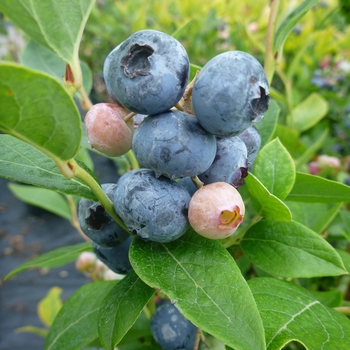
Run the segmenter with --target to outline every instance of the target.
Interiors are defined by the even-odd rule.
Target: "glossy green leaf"
[[[64,304],[50,329],[45,345],[45,350],[79,350],[93,341],[98,337],[98,315],[102,302],[109,293],[116,283],[115,281],[105,281],[87,284],[78,289]]]
[[[5,276],[5,280],[20,272],[30,268],[43,268],[41,267],[49,268],[58,267],[72,262],[76,260],[80,254],[85,251],[92,251],[92,247],[90,242],[85,242],[79,244],[58,248],[49,252],[43,254],[36,258],[26,262],[22,264],[13,270]]]
[[[40,44],[52,50],[67,63],[71,66],[75,81],[81,82],[81,72],[79,62],[79,46],[85,25],[95,0],[62,0],[58,1],[54,0],[18,0],[14,1],[10,0],[2,0],[0,3],[0,9],[13,23],[24,31],[27,35]]]
[[[258,130],[260,134],[261,138],[261,147],[262,147],[270,141],[275,131],[277,124],[278,119],[280,112],[280,108],[276,102],[272,100],[271,101],[268,110],[264,114],[264,115],[263,119],[258,122],[259,123],[254,124]]]
[[[247,281],[252,291],[265,326],[267,350],[279,350],[292,340],[296,340],[304,344],[307,349],[312,350],[348,350],[350,347],[350,322],[346,317],[338,312],[323,305],[317,300],[306,290],[289,282],[267,277],[268,278],[257,278]]]
[[[105,349],[113,350],[115,347],[121,340],[134,323],[151,297],[156,292],[146,284],[133,272],[125,277],[111,290],[102,303],[99,314],[98,329],[101,342]]]
[[[24,185],[13,184],[9,184],[9,188],[14,195],[21,200],[29,204],[42,208],[63,218],[71,221],[73,217],[71,210],[67,201],[65,197],[58,193],[53,191],[42,188]]]
[[[36,70],[45,72],[54,77],[63,84],[63,78],[65,74],[66,65],[64,61],[52,51],[32,40],[30,40],[23,51],[21,56],[21,60],[22,64],[28,67]],[[80,62],[81,67],[83,76],[83,85],[86,92],[88,95],[90,93],[92,86],[92,73],[90,69],[86,63]],[[81,98],[78,91],[79,96],[81,100]]]
[[[77,196],[97,201],[97,199],[88,186],[81,181],[75,178],[70,180],[65,178],[60,172],[54,162],[46,155],[30,145],[9,135],[0,135],[0,176],[9,179],[60,192],[64,194]]]
[[[297,172],[295,182],[293,187],[288,196],[286,197],[286,201],[295,201],[315,203],[329,203],[346,202],[350,202],[350,187],[341,183],[323,178],[318,176],[302,173]]]
[[[167,244],[163,244],[134,239],[130,249],[130,261],[135,271],[143,281],[152,287],[157,288],[169,296],[184,316],[204,331],[209,333],[229,346],[242,350],[261,349],[265,348],[262,324],[250,291],[233,258],[218,241],[203,238],[191,230],[175,241]]]
[[[254,174],[267,189],[270,193],[283,200],[288,194],[293,186],[295,178],[295,168],[293,160],[288,152],[278,138],[270,142],[261,149],[255,161],[254,168]]]
[[[327,114],[328,110],[328,103],[320,94],[316,93],[312,93],[303,101],[294,108],[291,113],[293,125],[300,132],[306,131],[315,125]]]
[[[251,262],[270,274],[282,277],[293,278],[308,278],[320,276],[336,276],[347,273],[340,257],[331,245],[317,234],[302,224],[295,222],[281,222],[270,220],[262,220],[249,228],[241,242],[241,248]]]
[[[74,157],[80,146],[81,136],[82,132],[80,115],[74,102],[63,87],[57,80],[46,74],[13,64],[3,64],[0,64],[0,104],[2,108],[0,110],[0,130],[12,135],[26,142],[31,144],[49,156],[56,161],[67,161]]]
[[[282,47],[285,41],[290,33],[294,27],[302,18],[308,11],[311,8],[319,2],[319,0],[304,0],[301,4],[290,13],[282,22],[279,26],[276,32],[275,37],[274,45],[275,51],[279,51]]]
[[[61,296],[63,290],[58,287],[52,287],[44,298],[39,302],[38,307],[38,315],[41,321],[45,326],[50,327],[58,313],[62,307],[62,303]]]
[[[296,221],[308,227],[320,235],[330,224],[334,219],[341,207],[342,203],[337,203],[331,206],[330,206],[325,203],[316,203],[294,202],[288,202],[287,204],[292,213],[293,221]]]
[[[251,197],[254,208],[258,214],[266,218],[282,221],[291,221],[292,217],[291,213],[288,207],[278,198],[269,192],[268,190],[253,174],[249,173],[249,175],[245,179],[245,183],[247,187]]]

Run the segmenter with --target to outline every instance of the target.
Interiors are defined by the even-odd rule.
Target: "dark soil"
[[[26,204],[15,198],[8,188],[8,180],[0,178],[0,311],[0,350],[37,350],[44,349],[45,340],[37,335],[26,332],[17,333],[16,329],[29,325],[44,328],[37,314],[37,305],[40,300],[45,297],[51,287],[57,286],[63,289],[62,297],[63,302],[81,286],[91,281],[83,275],[76,271],[74,263],[48,270],[42,269],[36,269],[23,271],[4,282],[3,277],[21,264],[45,252],[61,247],[84,242],[78,231],[73,228],[69,222],[41,209]],[[99,156],[94,153],[93,158],[95,165],[95,172],[102,183],[109,182],[116,182],[118,177],[114,163],[106,158]]]

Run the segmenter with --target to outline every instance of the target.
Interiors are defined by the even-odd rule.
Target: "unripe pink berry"
[[[122,119],[130,112],[123,107],[117,105],[106,103],[100,103],[94,105],[87,113],[84,120],[84,124],[86,129],[89,141],[92,147],[110,157],[120,156],[126,153],[131,149],[134,130],[134,123],[132,119],[126,122]]]
[[[87,271],[93,267],[95,266],[97,259],[95,254],[91,252],[82,252],[78,257],[78,258],[76,261],[76,269],[81,272],[83,271]]]
[[[188,218],[192,227],[198,234],[211,239],[221,239],[226,238],[233,234],[243,220],[245,212],[245,207],[240,194],[232,185],[222,182],[217,182],[204,186],[195,192],[191,199],[189,206]]]

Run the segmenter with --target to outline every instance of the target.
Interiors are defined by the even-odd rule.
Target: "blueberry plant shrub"
[[[256,55],[245,50],[228,49],[193,64],[182,42],[162,31],[147,28],[147,24],[118,41],[104,57],[102,70],[109,101],[92,104],[88,97],[91,86],[91,73],[79,56],[79,47],[88,17],[100,5],[92,0],[2,1],[0,11],[27,35],[28,43],[21,57],[21,64],[3,60],[0,65],[0,176],[27,184],[10,186],[27,200],[35,192],[40,199],[35,204],[48,207],[47,197],[50,192],[51,210],[71,221],[91,241],[53,251],[27,262],[8,274],[7,279],[26,268],[59,266],[78,259],[80,270],[87,264],[102,262],[123,279],[95,281],[78,289],[59,309],[46,336],[45,349],[78,349],[96,347],[126,349],[231,349],[244,350],[293,348],[346,350],[350,348],[349,295],[349,269],[350,217],[347,205],[350,201],[350,187],[336,180],[308,170],[308,164],[328,138],[328,129],[317,127],[328,111],[328,100],[315,91],[308,95],[301,89],[293,89],[293,75],[302,66],[304,54],[315,38],[311,34],[299,53],[293,57],[289,37],[303,31],[298,27],[308,13],[323,5],[317,0],[300,1],[292,9],[288,1],[272,0],[266,8],[264,36],[258,38],[250,33],[249,38],[258,48]],[[113,183],[101,184],[93,171],[87,149],[92,149],[107,157],[126,160],[126,171]],[[77,105],[88,111],[82,121]]]

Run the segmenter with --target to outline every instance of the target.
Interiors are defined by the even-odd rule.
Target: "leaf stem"
[[[78,164],[73,158],[70,162],[70,165],[74,168],[75,172],[75,176],[89,186],[92,191],[96,196],[98,200],[103,207],[121,227],[129,233],[131,234],[121,219],[116,213],[114,209],[112,201],[109,198],[104,192],[101,187],[96,181],[88,172],[78,165]]]
[[[265,55],[264,64],[264,69],[269,83],[270,85],[274,74],[276,61],[275,55],[274,44],[275,29],[276,25],[277,15],[280,3],[280,0],[270,0],[270,12],[267,30],[266,37]]]
[[[333,309],[341,313],[346,316],[350,316],[350,308],[349,306],[345,307],[346,306],[342,307],[336,307]]]
[[[133,151],[132,150],[131,148],[126,154],[128,160],[131,166],[131,169],[134,170],[139,169],[140,167],[138,162],[135,156]]]
[[[83,100],[81,101],[81,105],[83,109],[87,111],[88,110],[93,106],[93,104],[90,99],[83,85],[82,85],[80,89],[80,92],[82,96]]]
[[[85,241],[91,241],[83,232],[80,227],[77,214],[77,206],[74,202],[73,197],[69,195],[66,195],[66,197],[72,216],[71,225],[76,229]]]

